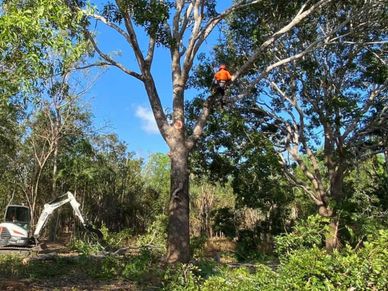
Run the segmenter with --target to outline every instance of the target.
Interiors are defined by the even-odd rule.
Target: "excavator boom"
[[[53,211],[65,204],[70,203],[76,215],[84,226],[86,226],[85,221],[79,209],[80,204],[77,202],[74,196],[71,192],[67,192],[66,194],[60,196],[51,202],[44,205],[44,208],[38,220],[35,231],[34,232],[34,238],[37,239],[40,235],[40,233],[43,228],[48,220],[49,216],[53,213]]]

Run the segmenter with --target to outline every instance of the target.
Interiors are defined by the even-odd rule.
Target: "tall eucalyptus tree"
[[[216,1],[212,0],[208,1],[198,0],[187,1],[183,0],[170,1],[144,0],[119,0],[107,3],[100,9],[83,9],[84,16],[102,23],[112,29],[128,43],[135,57],[137,64],[133,67],[126,66],[100,47],[93,33],[93,26],[88,27],[87,33],[101,59],[100,65],[111,65],[118,68],[128,75],[136,79],[142,83],[147,94],[157,125],[162,136],[170,148],[171,168],[171,181],[168,236],[168,249],[167,258],[168,262],[187,262],[189,258],[189,193],[188,158],[196,143],[202,134],[210,111],[216,107],[216,96],[210,94],[204,101],[202,108],[192,128],[188,128],[185,119],[185,92],[197,56],[206,40],[217,26],[225,19],[240,9],[248,8],[254,11],[261,6],[254,6],[263,2],[258,0],[248,0],[234,1],[228,8],[221,12],[216,11]],[[254,67],[255,62],[262,52],[273,46],[278,39],[332,1],[327,0],[317,1],[299,1],[293,11],[277,30],[267,36],[250,56],[239,64],[235,73],[235,79],[245,74]],[[163,108],[160,98],[160,93],[155,84],[155,47],[161,45],[168,49],[170,54],[170,65],[169,72],[172,77],[171,89],[172,119],[170,120]],[[266,73],[274,67],[271,60],[265,69]],[[277,65],[290,61],[285,60],[281,62],[275,61]],[[77,9],[73,2],[72,7]]]

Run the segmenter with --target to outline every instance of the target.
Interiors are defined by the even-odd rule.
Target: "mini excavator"
[[[91,224],[87,223],[83,217],[79,209],[80,204],[76,200],[74,196],[71,192],[67,192],[66,194],[62,195],[45,205],[36,225],[35,229],[32,233],[30,222],[30,208],[22,205],[8,205],[5,212],[4,222],[0,223],[0,249],[35,248],[39,249],[39,239],[42,231],[53,211],[65,204],[69,202],[74,211],[74,213],[78,218],[86,230],[91,233],[100,240],[104,239],[102,233],[97,229],[93,228]]]

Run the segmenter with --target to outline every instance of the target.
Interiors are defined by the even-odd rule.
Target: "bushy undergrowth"
[[[21,273],[22,261],[23,258],[19,256],[15,255],[2,255],[4,256],[0,256],[0,278],[10,278],[17,277],[22,274]]]
[[[69,247],[72,250],[76,251],[81,254],[84,255],[92,255],[97,254],[104,250],[104,247],[99,243],[91,244],[80,239],[75,239],[70,242]]]
[[[242,291],[251,290],[273,290],[277,278],[277,274],[268,267],[264,265],[257,265],[253,268],[242,267],[233,269],[228,268],[224,268],[217,274],[208,278],[203,284],[201,290],[207,291],[216,290],[223,291],[244,290]]]
[[[310,249],[314,247],[323,247],[323,243],[325,238],[324,236],[327,231],[328,219],[318,215],[308,216],[307,220],[303,220],[298,222],[295,226],[293,232],[288,234],[280,235],[275,238],[276,253],[278,254],[281,259],[285,258],[293,252],[297,250],[306,249]]]
[[[119,231],[121,232],[110,232],[108,228],[104,225],[103,225],[100,230],[103,235],[103,245],[111,249],[116,249],[127,246],[132,239],[133,235],[130,229]]]
[[[160,255],[165,254],[166,250],[167,230],[167,216],[163,214],[157,216],[155,220],[147,230],[146,234],[142,235],[137,240],[137,244],[141,247],[154,249],[152,250]]]
[[[326,251],[314,247],[311,249],[302,249],[293,253],[284,264],[281,265],[278,271],[279,277],[277,284],[282,290],[386,290],[388,287],[388,276],[386,259],[388,254],[386,250],[387,244],[385,240],[385,250],[373,243],[369,244],[363,249],[357,252],[349,248],[340,252],[327,253]]]
[[[102,253],[113,252],[118,249],[129,246],[129,241],[134,240],[130,230],[124,230],[116,233],[114,232],[110,232],[104,224],[100,230],[103,236],[102,240],[95,239],[93,240],[85,239],[85,237],[77,238],[74,239],[69,243],[68,247],[72,250],[76,251],[82,255],[94,255]]]
[[[308,248],[303,244],[298,244],[298,248],[293,249],[287,248],[288,252],[283,252],[283,256],[276,272],[263,265],[256,265],[253,271],[245,268],[233,269],[223,269],[208,278],[202,285],[201,290],[388,290],[388,230],[381,230],[374,236],[369,237],[362,248],[354,249],[348,246],[341,250],[330,253],[314,245]],[[289,239],[295,243],[295,235]]]
[[[191,264],[179,264],[172,266],[163,263],[159,252],[155,251],[146,244],[142,247],[137,255],[127,256],[118,256],[108,255],[101,257],[86,255],[90,250],[75,258],[58,257],[48,261],[36,261],[32,260],[26,264],[22,264],[22,258],[13,256],[0,256],[0,278],[18,279],[22,278],[54,280],[63,276],[70,276],[75,273],[83,274],[89,278],[101,280],[128,280],[143,288],[170,290],[202,290],[206,291],[259,290],[388,290],[388,230],[381,230],[369,236],[367,240],[356,248],[347,246],[338,251],[328,252],[321,247],[321,221],[315,217],[296,227],[294,232],[277,239],[278,252],[280,256],[280,264],[273,269],[263,264],[232,266],[223,265],[211,260],[200,259]],[[151,237],[151,241],[155,242],[155,238]]]

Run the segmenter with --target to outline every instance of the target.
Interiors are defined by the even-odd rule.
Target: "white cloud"
[[[142,106],[138,106],[136,109],[136,116],[140,118],[142,121],[142,126],[141,126],[144,131],[151,134],[155,134],[159,133],[159,131],[155,120],[153,115],[152,111]]]

